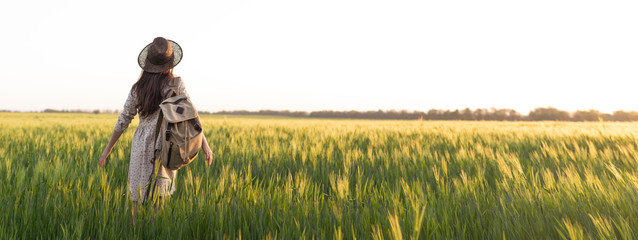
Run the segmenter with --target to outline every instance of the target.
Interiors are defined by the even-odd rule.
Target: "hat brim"
[[[145,71],[149,72],[156,73],[162,72],[172,68],[179,64],[183,56],[183,52],[181,47],[175,42],[171,40],[167,40],[171,45],[173,50],[173,54],[170,60],[166,63],[161,65],[157,65],[153,64],[149,61],[147,57],[149,49],[152,43],[145,46],[138,56],[138,63],[141,68]]]

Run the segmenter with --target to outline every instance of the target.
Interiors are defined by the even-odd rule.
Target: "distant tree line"
[[[432,109],[425,112],[421,111],[393,110],[385,111],[381,110],[373,111],[314,111],[310,112],[300,111],[290,111],[286,110],[280,111],[271,110],[249,111],[244,110],[211,112],[207,111],[198,111],[202,115],[210,114],[221,115],[248,115],[279,116],[303,118],[334,118],[357,119],[384,119],[407,120],[455,120],[478,121],[638,121],[638,112],[634,111],[615,111],[611,114],[607,113],[602,113],[596,110],[581,110],[574,112],[569,112],[550,107],[545,108],[537,108],[529,112],[529,115],[523,115],[512,109],[481,108],[477,109],[448,110]],[[41,112],[48,113],[109,113],[114,114],[120,113],[120,110],[103,110],[65,109],[61,110],[51,109],[46,109]],[[20,111],[0,110],[0,112],[18,112]]]
[[[479,121],[638,121],[638,112],[632,111],[616,111],[611,114],[606,113],[602,113],[596,110],[580,110],[572,113],[554,108],[550,107],[546,108],[537,108],[529,112],[529,115],[523,115],[512,109],[479,108],[474,110],[467,108],[460,110],[444,110],[432,109],[426,112],[420,111],[408,111],[404,110],[400,111],[393,110],[385,111],[381,110],[375,111],[314,111],[310,112],[298,111],[276,111],[272,110],[250,111],[246,111],[242,110],[238,111],[200,112],[200,114],[235,115],[262,115],[275,116],[298,117],[321,118],[373,119],[421,120],[456,120]]]
[[[103,113],[118,113],[121,111],[119,110],[113,110],[109,109],[105,110],[94,109],[96,110],[76,109],[61,109],[63,110],[51,109],[48,108],[46,109],[41,112],[46,113],[92,113],[96,114]]]

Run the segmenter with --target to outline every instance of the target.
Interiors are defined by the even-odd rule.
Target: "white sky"
[[[200,110],[374,110],[414,110],[472,108],[513,108],[524,114],[536,107],[553,106],[563,110],[596,109],[606,112],[638,109],[638,1],[537,0],[425,1],[324,0],[320,1],[102,1],[25,1],[0,2],[0,45],[4,47],[0,61],[0,109],[18,110],[69,109],[120,109],[140,72],[136,60],[140,50],[158,35],[177,41],[184,49],[184,59],[173,72],[182,76],[193,101]]]

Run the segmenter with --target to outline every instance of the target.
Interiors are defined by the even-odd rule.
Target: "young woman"
[[[122,112],[119,117],[109,142],[99,160],[99,167],[103,166],[113,147],[136,114],[139,114],[139,124],[133,136],[128,176],[129,188],[132,194],[133,206],[133,215],[135,213],[138,200],[144,202],[146,187],[153,170],[154,149],[160,142],[153,138],[159,113],[159,105],[165,97],[164,95],[172,89],[176,90],[179,96],[183,94],[188,96],[181,78],[173,76],[172,69],[182,60],[182,49],[176,42],[158,37],[143,49],[138,58],[138,63],[143,70],[138,80],[131,89]],[[171,195],[175,190],[175,186],[172,182],[176,175],[177,171],[173,171],[160,166],[157,181],[157,190],[161,196]],[[202,136],[202,149],[205,153],[208,166],[212,161],[212,152],[203,133]]]

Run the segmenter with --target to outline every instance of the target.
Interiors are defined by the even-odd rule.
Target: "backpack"
[[[171,170],[177,170],[189,164],[197,157],[198,153],[201,149],[202,139],[202,129],[197,111],[187,96],[182,95],[169,97],[160,104],[161,113],[159,117],[163,117],[160,126],[160,132],[157,136],[161,142],[161,149],[159,149],[159,159],[164,167]]]
[[[174,82],[175,88],[169,90],[165,96],[171,95],[160,103],[160,111],[153,140],[157,141],[161,141],[159,145],[155,141],[155,155],[152,161],[154,165],[154,172],[151,176],[146,193],[147,197],[151,189],[155,190],[155,182],[151,183],[152,179],[156,179],[159,168],[156,166],[158,162],[167,169],[173,170],[177,170],[189,164],[197,157],[198,153],[201,149],[203,132],[197,111],[190,100],[186,95],[178,95],[177,89],[181,82],[181,78],[177,77]]]

